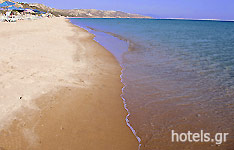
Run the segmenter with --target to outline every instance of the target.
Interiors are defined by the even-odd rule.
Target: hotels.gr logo
[[[218,145],[222,144],[222,143],[227,141],[227,135],[229,135],[229,133],[216,133],[214,137],[215,138],[211,138],[211,134],[209,133],[204,133],[204,132],[202,129],[200,133],[193,133],[189,131],[186,133],[175,133],[175,132],[173,129],[171,132],[171,138],[172,142],[214,142]]]

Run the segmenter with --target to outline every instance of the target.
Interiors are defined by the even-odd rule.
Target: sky
[[[22,2],[33,2],[42,3],[46,5],[54,8],[65,9],[75,9],[73,8],[82,9],[89,9],[112,10],[117,10],[132,13],[136,13],[146,15],[150,15],[157,18],[181,18],[204,19],[215,19],[230,20],[234,20],[234,0],[25,0]]]

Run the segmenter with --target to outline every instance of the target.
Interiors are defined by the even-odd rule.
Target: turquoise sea
[[[126,102],[130,115],[128,118],[132,128],[135,130],[136,136],[140,138],[141,150],[151,150],[186,149],[195,150],[200,149],[204,150],[211,149],[234,149],[234,22],[210,21],[182,20],[133,19],[69,19],[74,24],[82,27],[96,35],[96,40],[114,54],[122,67],[122,81],[125,86],[123,90],[123,98]],[[203,142],[196,142],[175,143],[171,142],[171,129],[179,133],[190,131],[199,133],[202,129],[212,135],[216,133],[229,133],[227,141],[219,145],[213,142],[201,143]]]

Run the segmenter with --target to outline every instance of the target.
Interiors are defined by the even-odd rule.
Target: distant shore
[[[154,18],[137,18],[123,17],[92,17],[94,18],[90,17],[91,18],[85,17],[65,17],[69,19],[70,18],[75,18],[88,19],[156,19]]]
[[[71,150],[75,150],[80,149],[89,150],[93,149],[98,150],[108,149],[115,150],[136,150],[139,146],[136,138],[126,124],[125,119],[127,113],[124,109],[122,99],[120,98],[122,86],[120,79],[121,68],[113,55],[99,44],[93,40],[94,36],[86,31],[70,23],[64,18],[49,18],[32,21],[22,21],[15,23],[0,23],[0,35],[1,51],[0,69],[1,73],[0,80],[1,84],[0,88],[1,100],[0,98],[1,109],[0,144],[0,148],[7,150],[13,149],[56,150],[54,149]]]

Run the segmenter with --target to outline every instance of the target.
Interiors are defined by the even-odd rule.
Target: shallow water
[[[126,86],[123,92],[123,96],[126,101],[129,110],[131,114],[129,118],[131,125],[136,131],[137,135],[141,138],[141,150],[190,149],[234,149],[234,22],[201,21],[177,20],[160,20],[138,19],[71,19],[71,23],[85,27],[91,27],[96,29],[93,33],[97,35],[96,40],[114,54],[119,61],[123,69],[122,79]],[[218,145],[213,142],[201,143],[203,142],[184,142],[171,143],[171,129],[179,133],[190,131],[199,133],[202,130],[213,135],[218,132],[223,133],[229,133],[227,142]],[[119,40],[117,38],[99,31],[109,32],[120,37],[128,40],[128,42]],[[128,51],[126,50],[128,45],[129,47]]]

